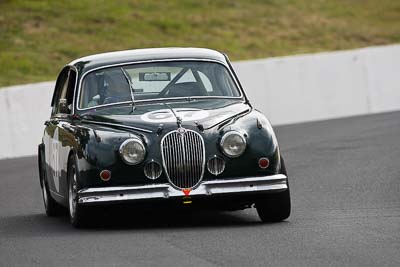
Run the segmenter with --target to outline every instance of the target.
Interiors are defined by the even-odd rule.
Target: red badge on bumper
[[[188,188],[190,189],[182,189],[182,193],[183,192],[185,196],[189,196],[190,193],[192,189]]]

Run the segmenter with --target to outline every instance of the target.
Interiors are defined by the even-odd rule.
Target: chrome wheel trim
[[[72,168],[73,174],[70,181],[69,186],[69,207],[70,217],[73,218],[75,217],[77,201],[77,181],[76,177],[75,168]]]

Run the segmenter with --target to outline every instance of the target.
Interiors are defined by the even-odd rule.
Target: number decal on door
[[[60,128],[56,127],[52,138],[46,134],[47,135],[45,141],[49,141],[45,143],[46,151],[46,163],[50,166],[51,170],[51,176],[53,180],[55,187],[56,191],[59,192],[60,190],[60,178],[61,174],[60,161],[60,148],[61,144],[59,140],[59,129]]]

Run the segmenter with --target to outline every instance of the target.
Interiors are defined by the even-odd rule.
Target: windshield
[[[168,98],[191,97],[240,97],[240,93],[229,72],[222,64],[210,62],[196,61],[176,61],[172,62],[159,62],[127,65],[123,66],[101,69],[90,73],[84,78],[80,95],[79,104],[79,109],[89,108],[108,104],[132,101],[137,101]],[[131,96],[131,88],[133,92],[133,96]]]

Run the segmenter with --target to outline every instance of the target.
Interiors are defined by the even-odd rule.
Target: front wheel
[[[55,201],[52,197],[49,192],[48,186],[46,181],[42,180],[42,193],[45,210],[47,216],[50,217],[58,216],[62,214],[63,212],[63,208],[57,203]]]
[[[286,219],[290,216],[291,210],[291,201],[289,185],[288,180],[287,182],[288,188],[283,192],[267,194],[257,201],[255,202],[256,206],[257,212],[260,218],[264,222],[276,222],[281,221]],[[280,157],[281,165],[280,173],[284,174],[288,176],[284,160],[281,156],[281,159]]]
[[[69,215],[71,224],[75,227],[81,227],[85,225],[86,221],[86,216],[84,207],[78,203],[78,183],[77,178],[78,172],[74,157],[72,156],[69,161],[68,172],[68,197]]]
[[[46,215],[50,217],[58,216],[62,214],[64,210],[53,198],[51,195],[46,177],[46,171],[43,158],[41,156],[40,159],[39,171],[40,179],[40,183],[41,187],[44,206]]]
[[[283,192],[277,193],[273,193],[266,195],[261,199],[256,202],[256,209],[259,216],[262,222],[276,222],[281,221],[287,219],[290,215],[291,209],[290,192],[289,188]]]

